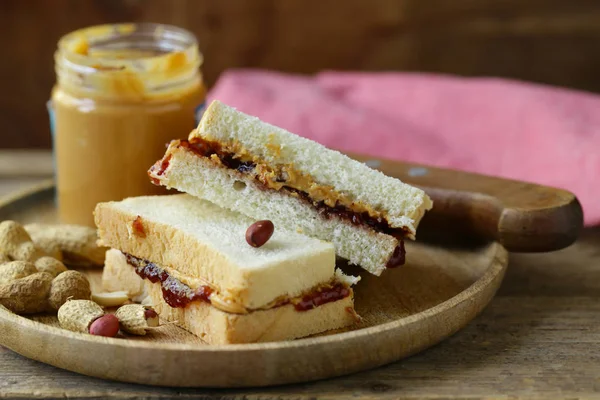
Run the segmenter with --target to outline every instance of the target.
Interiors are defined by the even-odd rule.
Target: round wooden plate
[[[502,280],[507,264],[507,251],[496,242],[477,248],[445,248],[416,242],[407,244],[407,266],[387,271],[379,278],[361,272],[363,279],[356,288],[355,308],[364,321],[351,329],[292,341],[256,344],[209,346],[196,337],[173,325],[163,325],[144,337],[123,336],[116,338],[105,338],[67,331],[58,327],[55,316],[20,317],[0,306],[0,344],[26,357],[83,374],[113,380],[163,386],[214,387],[262,386],[307,381],[337,376],[375,367],[401,359],[430,347],[461,329],[481,311],[493,297]],[[49,183],[0,203],[0,220],[12,219],[25,223],[35,221],[55,222],[54,187]],[[93,284],[97,284],[99,271],[89,273]],[[356,268],[346,268],[352,273],[360,273]]]

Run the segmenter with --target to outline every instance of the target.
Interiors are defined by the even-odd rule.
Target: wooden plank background
[[[52,57],[59,36],[78,28],[106,22],[147,21],[175,24],[191,30],[198,36],[206,59],[204,70],[208,83],[213,84],[224,69],[235,67],[256,67],[308,74],[325,69],[380,71],[391,70],[440,72],[472,76],[502,76],[600,92],[600,0],[251,0],[1,0],[0,5],[0,26],[4,27],[0,40],[4,56],[0,66],[1,89],[0,94],[0,148],[50,147],[50,139],[45,105],[55,78]]]

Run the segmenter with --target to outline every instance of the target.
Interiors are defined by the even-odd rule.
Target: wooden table
[[[344,398],[348,397],[423,398],[600,398],[600,234],[600,228],[587,228],[576,244],[562,251],[545,254],[512,254],[505,281],[497,296],[483,313],[463,330],[439,345],[409,359],[373,370],[344,377],[311,383],[267,388],[232,390],[203,390],[158,388],[104,381],[79,375],[26,359],[0,346],[0,398],[171,398],[175,397],[230,398]],[[52,162],[49,152],[14,152],[0,151],[0,196],[50,177]]]

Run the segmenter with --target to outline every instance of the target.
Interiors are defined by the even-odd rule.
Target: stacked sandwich
[[[419,221],[432,204],[424,192],[314,142],[268,124],[215,100],[207,109],[197,129],[190,134],[188,140],[174,140],[169,144],[165,156],[149,169],[149,176],[155,184],[176,189],[184,194],[132,198],[97,205],[95,217],[101,243],[112,248],[107,257],[104,280],[109,288],[116,289],[114,282],[152,303],[162,318],[174,322],[210,343],[242,343],[293,339],[351,325],[358,320],[353,304],[353,287],[359,278],[347,276],[335,268],[336,255],[376,275],[405,262],[404,239],[414,239]]]

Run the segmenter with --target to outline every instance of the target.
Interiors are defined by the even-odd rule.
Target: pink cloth
[[[232,70],[224,73],[209,94],[209,99],[218,99],[252,115],[333,148],[387,158],[451,168],[516,179],[567,189],[575,193],[583,205],[586,225],[600,224],[600,183],[596,179],[600,172],[600,97],[588,93],[503,79],[450,77],[437,75],[402,73],[354,73],[324,72],[311,77],[252,70]]]

